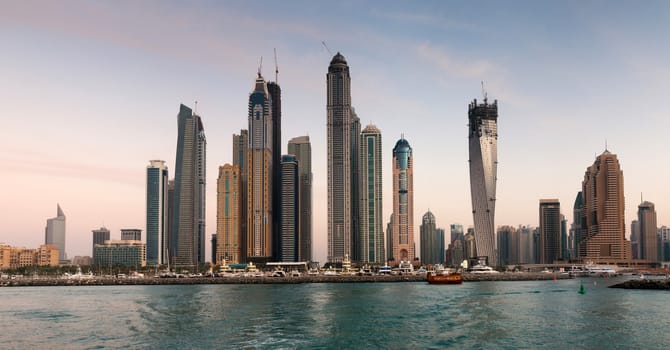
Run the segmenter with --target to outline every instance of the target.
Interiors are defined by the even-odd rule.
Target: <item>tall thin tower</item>
[[[414,229],[413,220],[413,153],[409,143],[403,136],[396,144],[393,150],[393,217],[392,242],[393,256],[396,264],[403,261],[412,262],[415,257]]]
[[[477,256],[486,258],[489,263],[495,262],[494,253],[495,243],[494,238],[495,228],[494,224],[497,174],[497,121],[498,115],[497,100],[490,104],[485,96],[484,103],[478,104],[476,99],[469,106],[469,164],[471,191],[472,209],[473,214],[475,243]]]
[[[45,228],[45,244],[53,244],[58,248],[59,252],[59,261],[63,262],[68,258],[65,251],[66,231],[66,217],[64,213],[59,204],[57,204],[57,216],[53,218],[47,219],[47,224]]]
[[[176,255],[174,262],[179,265],[192,265],[200,263],[204,263],[206,254],[205,247],[205,205],[206,141],[202,119],[188,107],[182,104],[178,116],[178,138],[175,170],[174,193],[173,234],[176,246]]]
[[[332,262],[341,262],[347,254],[351,257],[353,236],[352,227],[352,153],[352,143],[351,138],[352,132],[351,99],[349,67],[344,57],[338,52],[332,59],[329,66],[327,76],[327,118],[328,186],[328,246],[327,261]]]
[[[168,238],[168,204],[167,200],[168,194],[168,169],[165,161],[159,160],[151,160],[147,168],[146,209],[146,246],[147,264],[167,264]]]
[[[247,167],[247,224],[246,257],[264,260],[272,258],[273,220],[273,214],[272,210],[273,202],[272,196],[273,174],[273,157],[272,152],[273,142],[272,101],[265,81],[259,72],[254,88],[249,97],[248,121],[249,125],[249,147]]]
[[[298,231],[298,239],[299,243],[298,256],[299,261],[312,261],[312,182],[313,176],[311,168],[311,145],[309,136],[300,136],[290,140],[288,144],[288,154],[295,155],[298,163],[299,189],[299,199],[298,204],[299,208]]]
[[[375,125],[367,125],[360,135],[359,161],[360,169],[359,183],[360,195],[360,237],[359,244],[360,250],[359,261],[366,263],[385,263],[385,253],[382,218],[383,201],[382,188],[382,136],[380,131]]]
[[[276,261],[279,256],[281,216],[279,214],[281,210],[281,197],[282,193],[281,184],[281,157],[282,153],[281,136],[281,88],[278,82],[278,67],[276,67],[275,76],[275,82],[267,82],[267,89],[271,98],[272,138],[271,146],[272,154],[272,203],[273,223],[272,229],[273,235],[273,255]],[[276,53],[275,55],[275,64],[276,62]]]

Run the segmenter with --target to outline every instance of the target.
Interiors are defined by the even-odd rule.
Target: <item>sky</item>
[[[417,246],[421,217],[428,209],[434,213],[439,228],[455,223],[472,226],[467,139],[467,109],[473,99],[482,100],[482,80],[489,99],[499,100],[496,225],[538,225],[538,206],[540,198],[559,198],[563,214],[572,222],[572,207],[586,169],[605,148],[618,155],[625,178],[626,224],[635,218],[641,197],[656,204],[659,225],[670,225],[670,191],[667,180],[670,119],[666,102],[670,89],[670,3],[663,1],[335,1],[27,1],[0,1],[0,124],[0,242],[33,248],[43,243],[46,220],[55,216],[58,202],[67,216],[67,256],[91,255],[92,230],[105,225],[118,240],[122,228],[145,228],[146,167],[151,159],[165,159],[173,178],[177,136],[177,115],[180,103],[196,108],[203,120],[207,141],[207,242],[216,230],[216,182],[218,166],[232,162],[232,135],[247,127],[247,104],[262,57],[262,74],[274,81],[274,48],[277,52],[278,77],[282,90],[282,141],[284,153],[291,138],[309,134],[312,143],[313,183],[313,248],[315,260],[325,262],[327,237],[326,72],[333,53],[340,51],[350,64],[352,101],[363,127],[371,123],[381,129],[383,142],[384,228],[392,210],[391,165],[393,146],[403,133],[414,151],[414,229]]]

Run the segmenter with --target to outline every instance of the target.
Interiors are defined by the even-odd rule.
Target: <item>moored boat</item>
[[[462,275],[460,272],[456,272],[441,274],[435,274],[429,271],[427,278],[429,284],[461,284],[463,281]]]

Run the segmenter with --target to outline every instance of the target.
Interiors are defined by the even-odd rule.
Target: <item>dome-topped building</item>
[[[393,224],[392,233],[392,257],[395,265],[403,261],[412,262],[415,257],[413,226],[413,172],[412,149],[408,141],[403,136],[397,142],[393,150],[393,213],[392,220]]]

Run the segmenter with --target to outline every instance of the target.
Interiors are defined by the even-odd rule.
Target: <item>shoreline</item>
[[[426,275],[387,275],[365,276],[320,276],[280,277],[207,277],[185,278],[160,278],[156,277],[134,278],[114,278],[104,277],[82,278],[27,278],[0,280],[0,287],[28,287],[33,286],[37,287],[60,286],[98,286],[121,285],[185,285],[208,284],[293,284],[316,283],[382,283],[405,282],[427,282]],[[566,275],[558,275],[543,273],[515,273],[481,274],[463,273],[463,282],[496,281],[530,281],[564,279],[572,278]]]

